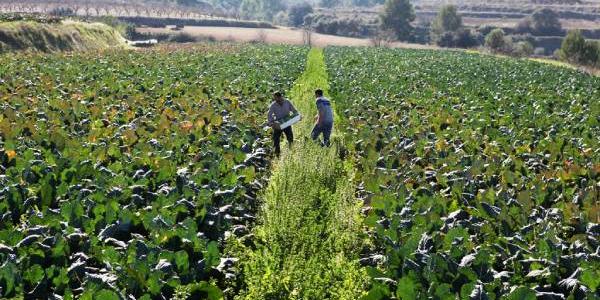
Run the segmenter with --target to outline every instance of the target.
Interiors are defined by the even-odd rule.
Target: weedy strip
[[[313,93],[316,88],[328,89],[327,77],[322,50],[314,49],[309,53],[306,71],[299,79],[289,95],[305,118],[296,128],[297,136],[301,137],[290,151],[284,151],[280,160],[275,165],[269,185],[264,194],[264,205],[260,219],[260,225],[255,228],[255,245],[245,247],[238,245],[234,251],[241,251],[243,281],[242,292],[236,299],[359,299],[367,285],[367,275],[357,262],[361,241],[360,205],[354,200],[353,167],[339,158],[342,147],[342,136],[338,133],[331,148],[322,148],[306,138],[310,133],[313,116],[316,112],[313,101]]]

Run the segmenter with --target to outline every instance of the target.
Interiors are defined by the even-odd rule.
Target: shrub
[[[477,35],[470,30],[466,29],[462,29],[453,32],[449,31],[445,32],[440,35],[436,37],[436,42],[437,46],[446,47],[471,48],[479,45],[479,41]]]
[[[514,44],[513,50],[513,54],[518,56],[525,57],[530,56],[534,53],[534,49],[533,45],[529,42],[525,41],[521,41]]]
[[[501,29],[493,29],[485,38],[485,47],[495,52],[501,52],[505,49],[506,45],[505,36],[504,31]]]
[[[562,42],[561,48],[559,51],[559,57],[563,60],[571,62],[579,63],[585,47],[585,40],[580,30],[574,30],[569,32]]]
[[[557,52],[560,59],[574,63],[593,66],[600,64],[600,44],[595,41],[586,41],[580,30],[571,30],[562,42],[561,49]]]
[[[581,63],[585,65],[593,66],[597,66],[600,65],[600,43],[595,41],[586,41],[585,44],[582,55]]]
[[[495,29],[497,29],[497,27],[490,25],[482,25],[478,27],[477,31],[484,36],[486,36],[492,31]]]

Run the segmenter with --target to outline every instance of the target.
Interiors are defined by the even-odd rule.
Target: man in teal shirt
[[[317,110],[318,112],[315,118],[316,122],[315,126],[312,131],[311,136],[313,140],[317,140],[322,133],[323,135],[323,141],[321,144],[324,146],[330,146],[330,138],[333,126],[333,113],[330,101],[323,96],[323,91],[319,89],[315,91],[315,93]]]

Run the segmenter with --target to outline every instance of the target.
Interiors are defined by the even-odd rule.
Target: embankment
[[[55,24],[47,24],[30,21],[17,21],[13,22],[0,22],[0,53],[7,52],[21,51],[42,52],[77,51],[98,50],[112,48],[123,48],[127,47],[127,43],[117,30],[107,25],[98,23],[89,23],[66,21]]]

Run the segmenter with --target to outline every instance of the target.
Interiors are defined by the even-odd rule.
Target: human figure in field
[[[319,89],[315,91],[316,105],[318,113],[315,117],[316,123],[312,131],[311,136],[313,140],[317,140],[322,133],[323,139],[322,146],[330,146],[330,138],[333,126],[333,113],[330,101],[323,96],[323,91]]]
[[[269,125],[273,128],[273,139],[274,143],[275,153],[278,157],[280,154],[280,142],[282,133],[285,133],[289,147],[293,142],[293,132],[291,126],[281,130],[280,125],[283,120],[291,114],[294,115],[298,114],[298,112],[291,102],[283,97],[282,92],[275,92],[273,95],[273,102],[270,106],[268,113],[268,121]]]

